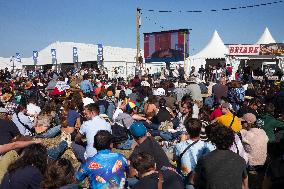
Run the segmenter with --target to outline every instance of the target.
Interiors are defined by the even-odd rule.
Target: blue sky
[[[225,43],[255,43],[267,26],[277,42],[284,42],[284,3],[275,4],[253,8],[242,9],[226,11],[210,12],[211,9],[216,9],[229,8],[271,2],[274,0],[100,0],[0,0],[0,57],[9,57],[18,52],[22,53],[22,57],[30,57],[33,50],[40,50],[55,41],[69,41],[95,44],[100,43],[111,46],[128,47],[135,48],[136,40],[135,18],[136,10],[136,6],[142,8],[142,24],[141,33],[148,32],[161,31],[161,25],[166,30],[185,28],[191,28],[190,41],[190,54],[195,54],[206,45],[215,29],[217,30]],[[149,9],[160,10],[171,10],[177,12],[169,13],[148,12]],[[183,11],[194,10],[202,10],[202,13],[194,13],[178,12],[179,10]],[[141,37],[141,43],[143,49],[143,37]]]

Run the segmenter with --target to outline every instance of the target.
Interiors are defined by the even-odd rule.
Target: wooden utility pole
[[[136,56],[136,62],[135,75],[138,75],[141,69],[140,60],[139,62],[140,58],[140,35],[141,19],[141,9],[138,7],[136,11],[136,47],[137,51]]]

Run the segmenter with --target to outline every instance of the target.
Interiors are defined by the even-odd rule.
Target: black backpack
[[[113,143],[115,144],[119,144],[124,142],[131,138],[131,135],[129,131],[125,125],[123,118],[122,120],[122,127],[120,124],[116,123],[115,122],[113,126],[112,124],[112,135],[114,136]]]

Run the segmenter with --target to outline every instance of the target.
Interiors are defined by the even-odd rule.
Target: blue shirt
[[[80,84],[80,88],[83,92],[84,93],[88,93],[93,92],[93,87],[89,80],[83,80]]]
[[[196,165],[199,158],[207,154],[215,149],[215,147],[210,143],[199,140],[196,144],[192,145],[184,154],[181,160],[181,172],[185,175],[189,174],[192,170],[193,171]],[[176,146],[176,156],[180,156],[181,153],[185,150],[187,146],[194,142],[195,141],[189,140],[178,143]]]
[[[86,162],[80,166],[79,170],[76,173],[76,179],[79,181],[83,181],[87,176],[89,179],[91,189],[114,188],[121,189],[125,189],[125,175],[128,170],[128,166],[127,161],[122,154],[118,153],[112,153],[109,149],[99,151],[94,157],[88,158]]]
[[[77,118],[80,118],[80,115],[77,111],[73,110],[69,110],[68,113],[67,121],[68,123],[69,128],[70,127],[74,127],[76,122]]]

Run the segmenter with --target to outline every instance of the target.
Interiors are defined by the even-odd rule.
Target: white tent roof
[[[78,62],[95,61],[97,60],[98,48],[98,46],[93,44],[89,44],[69,42],[56,42],[51,44],[39,52],[38,59],[38,65],[51,64],[52,60],[51,59],[51,49],[56,49],[57,61],[59,63],[72,63],[73,61],[73,57],[72,50],[73,52],[73,47],[77,47],[78,53]],[[136,49],[126,48],[115,47],[107,46],[103,46],[103,49],[104,61],[118,61],[135,62],[134,56],[135,57],[136,55]],[[33,63],[32,57],[30,59]]]
[[[205,48],[204,48],[198,53],[192,56],[190,59],[212,59],[225,58],[225,54],[228,54],[228,49],[224,44],[217,31],[215,30],[211,39],[208,44],[207,44]]]
[[[263,44],[276,43],[270,32],[268,28],[266,27],[262,35],[259,40],[258,40],[256,44]]]
[[[13,61],[12,63],[11,58],[6,58],[0,57],[0,69],[3,69],[7,67],[9,70],[12,70],[13,65]],[[14,59],[14,63],[15,69],[21,69],[22,67],[22,63],[16,61],[16,59]],[[21,60],[23,63],[23,58]]]
[[[77,47],[78,53],[78,62],[97,61],[98,47],[94,44],[89,44],[69,42],[54,42],[38,52],[38,60],[37,65],[41,65],[52,64],[51,55],[51,49],[56,49],[57,63],[73,63],[73,47]],[[107,46],[103,46],[103,53],[105,62],[113,62],[117,61],[124,62],[135,62],[136,53],[136,49],[116,47]],[[27,58],[21,58],[22,63],[15,62],[15,66],[16,65],[20,67],[23,65],[34,65],[33,57]],[[10,63],[10,58],[0,58],[0,68],[4,67],[11,67],[13,63]],[[141,53],[144,54],[143,50]],[[32,56],[32,51],[31,54]]]

